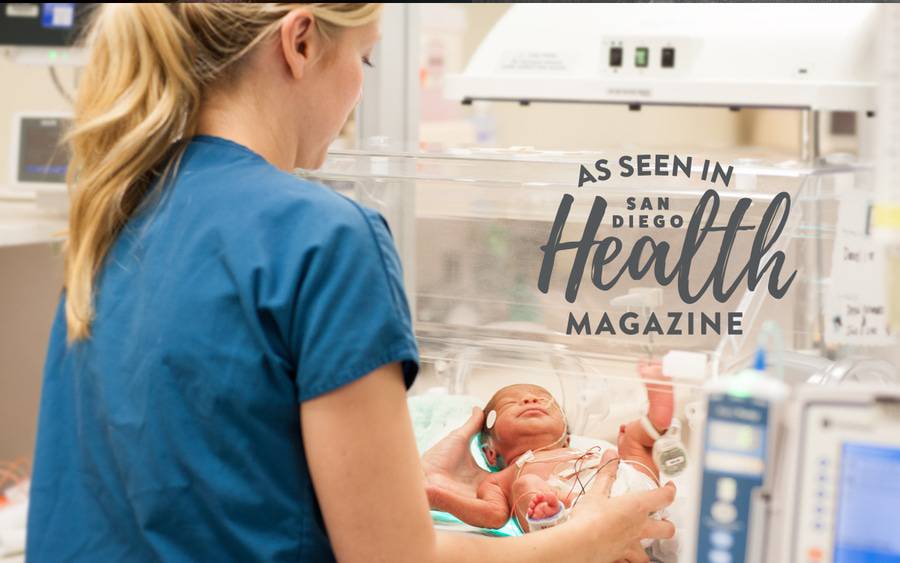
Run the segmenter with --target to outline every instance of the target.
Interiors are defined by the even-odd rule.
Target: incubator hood
[[[447,77],[445,92],[448,98],[468,102],[475,100],[537,101],[790,108],[833,111],[875,111],[876,101],[877,48],[875,31],[880,12],[876,4],[539,4],[514,4],[485,37],[462,74]]]
[[[711,377],[745,363],[753,353],[762,319],[781,321],[791,350],[816,350],[828,345],[823,332],[823,297],[830,273],[837,201],[849,190],[870,184],[871,169],[863,165],[818,165],[774,159],[749,159],[738,153],[671,152],[694,156],[692,176],[623,178],[615,174],[605,181],[578,187],[579,167],[604,158],[617,162],[619,151],[551,152],[474,149],[437,153],[383,153],[354,151],[332,152],[320,170],[299,173],[324,183],[385,215],[402,259],[406,286],[424,362],[435,366],[462,353],[484,357],[483,350],[501,364],[509,357],[538,353],[548,358],[576,358],[572,365],[600,358],[624,363],[677,349],[707,355]],[[747,289],[746,280],[725,301],[714,300],[709,291],[693,304],[682,301],[675,281],[660,286],[651,273],[636,281],[626,272],[614,286],[603,291],[593,285],[591,261],[586,264],[575,301],[567,300],[567,286],[576,251],[559,251],[547,287],[541,290],[542,246],[547,244],[562,198],[569,193],[574,199],[561,237],[565,242],[580,239],[590,216],[595,196],[602,196],[608,204],[595,239],[614,236],[622,241],[623,251],[607,268],[620,267],[625,255],[646,235],[670,247],[665,267],[670,270],[684,249],[687,224],[705,190],[716,188],[720,199],[716,224],[723,226],[742,198],[750,201],[743,222],[757,226],[776,195],[785,192],[791,196],[791,211],[776,245],[767,252],[784,251],[786,258],[782,280],[794,269],[798,272],[793,286],[781,300],[771,296],[763,280],[755,291]],[[653,312],[667,329],[671,314],[680,314],[681,327],[687,328],[688,314],[720,316],[720,331],[696,329],[692,336],[669,334],[625,335],[616,323],[614,333],[568,332],[570,313],[579,320],[588,312],[594,329],[606,312],[614,324],[631,311],[643,327]],[[721,232],[710,235],[692,258],[691,283],[698,284],[715,265],[723,237]],[[753,229],[738,232],[731,248],[728,284],[733,282],[755,243]],[[729,187],[714,186],[700,176],[707,159],[733,168]],[[742,313],[742,335],[728,334],[724,325],[732,312]],[[649,215],[647,227],[614,226],[614,216],[638,220],[640,215]],[[629,209],[629,196],[639,205],[647,197],[654,210]],[[673,225],[676,215],[686,221],[680,226]]]

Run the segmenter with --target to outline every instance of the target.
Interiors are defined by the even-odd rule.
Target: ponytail
[[[187,140],[195,133],[197,117],[204,88],[222,77],[223,73],[279,26],[281,18],[299,4],[161,4],[157,3],[109,4],[99,6],[87,34],[90,56],[79,86],[72,129],[67,136],[71,157],[67,179],[71,195],[68,239],[65,250],[65,310],[69,342],[88,338],[94,315],[93,297],[95,279],[116,237],[144,199],[149,188],[157,181],[161,188],[174,172]],[[309,4],[319,30],[325,37],[342,27],[365,25],[378,17],[378,4]]]

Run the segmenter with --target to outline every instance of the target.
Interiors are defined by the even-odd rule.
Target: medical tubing
[[[582,490],[575,499],[572,503],[572,507],[576,506],[581,497],[586,493],[588,488],[595,477],[608,465],[613,462],[617,462],[622,461],[620,457],[615,457],[608,460],[599,466],[590,478],[581,486]]]

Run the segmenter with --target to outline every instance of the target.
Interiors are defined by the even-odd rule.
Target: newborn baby
[[[539,386],[520,384],[502,388],[493,396],[484,409],[486,416],[481,435],[482,450],[487,461],[491,466],[502,469],[485,477],[478,486],[476,498],[443,488],[429,488],[429,499],[433,508],[449,512],[467,524],[484,528],[501,528],[512,514],[524,532],[533,531],[541,526],[536,524],[565,514],[563,506],[570,507],[589,485],[592,478],[606,463],[616,458],[612,449],[602,455],[598,448],[585,452],[569,448],[569,437],[565,415],[547,390]],[[664,380],[659,364],[642,364],[638,369],[646,384],[649,401],[647,420],[637,420],[621,426],[618,437],[618,458],[638,471],[630,473],[647,482],[645,488],[659,486],[659,473],[652,456],[653,439],[643,425],[649,423],[660,435],[669,428],[673,414],[673,397],[670,385],[657,383]],[[629,487],[622,475],[621,470],[615,484],[620,489]]]

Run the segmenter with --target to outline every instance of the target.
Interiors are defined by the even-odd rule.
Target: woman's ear
[[[280,30],[281,49],[288,69],[294,79],[301,79],[308,71],[309,65],[319,56],[321,40],[315,32],[315,23],[314,16],[306,9],[301,8],[290,12],[283,20]]]

